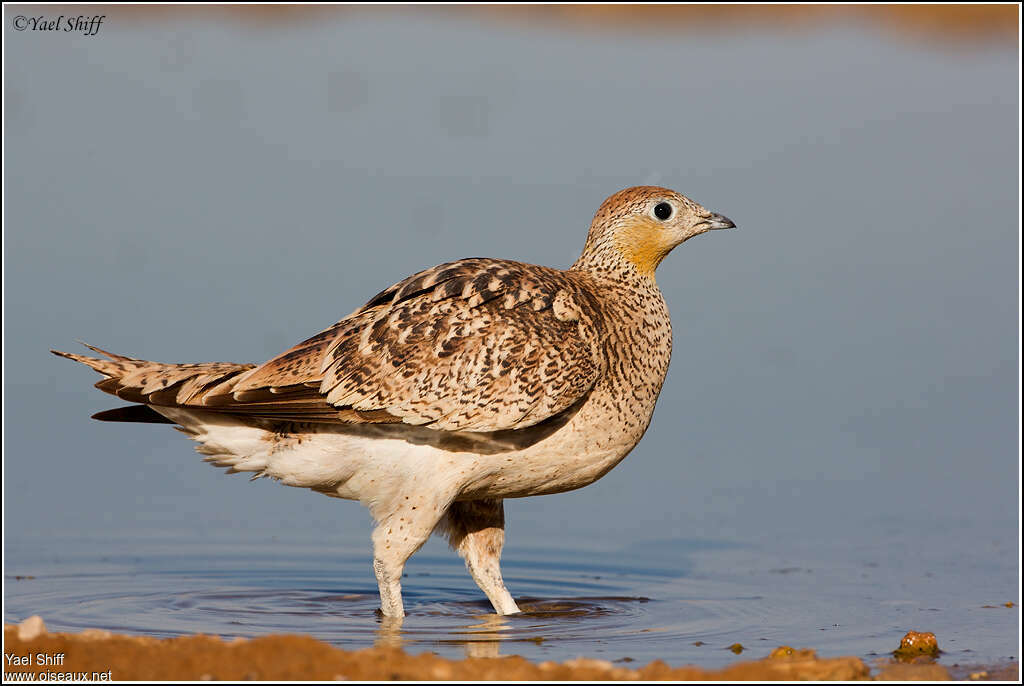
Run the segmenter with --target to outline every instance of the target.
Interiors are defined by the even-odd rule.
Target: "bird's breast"
[[[602,325],[600,359],[603,373],[592,390],[567,423],[555,432],[523,450],[495,456],[487,461],[492,469],[484,469],[475,481],[467,485],[462,497],[518,497],[568,491],[593,483],[621,461],[639,442],[649,425],[669,366],[672,344],[672,333],[667,309],[660,293],[627,294],[605,310]]]

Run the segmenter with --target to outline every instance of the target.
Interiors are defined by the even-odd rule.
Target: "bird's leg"
[[[473,579],[490,600],[496,612],[500,615],[516,614],[520,611],[514,600],[505,587],[500,570],[500,557],[504,541],[504,515],[502,499],[453,502],[439,527],[447,536],[452,547],[462,556]]]
[[[421,495],[399,496],[398,502],[387,508],[387,515],[380,518],[372,536],[374,547],[374,570],[379,586],[382,614],[388,618],[403,618],[404,614],[401,587],[401,579],[406,562],[427,540],[448,506],[451,496],[432,498]]]
[[[392,563],[375,554],[373,566],[378,583],[382,615],[387,618],[403,618],[405,613],[401,592],[401,577],[404,566],[404,560],[398,564]]]

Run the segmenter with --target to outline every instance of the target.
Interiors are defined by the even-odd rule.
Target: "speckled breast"
[[[521,497],[561,492],[579,488],[594,482],[620,462],[639,442],[650,423],[658,397],[667,373],[672,349],[672,333],[668,310],[660,291],[652,281],[648,284],[632,285],[614,284],[616,297],[606,299],[603,320],[608,323],[602,338],[602,377],[580,406],[571,409],[568,421],[554,431],[519,450],[489,456],[484,463],[495,471],[484,475],[465,487],[461,498],[490,497]]]

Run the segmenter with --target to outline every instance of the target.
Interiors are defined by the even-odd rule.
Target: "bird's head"
[[[613,267],[624,260],[642,274],[651,276],[659,264],[672,249],[692,237],[713,229],[731,228],[735,226],[731,220],[719,214],[711,212],[692,200],[670,189],[652,186],[639,186],[623,190],[606,199],[595,214],[583,253],[576,266],[585,267]]]

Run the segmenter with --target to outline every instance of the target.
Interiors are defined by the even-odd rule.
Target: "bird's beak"
[[[708,230],[719,229],[735,228],[735,224],[728,218],[723,215],[716,213],[712,213],[706,217],[704,221],[708,226]]]

